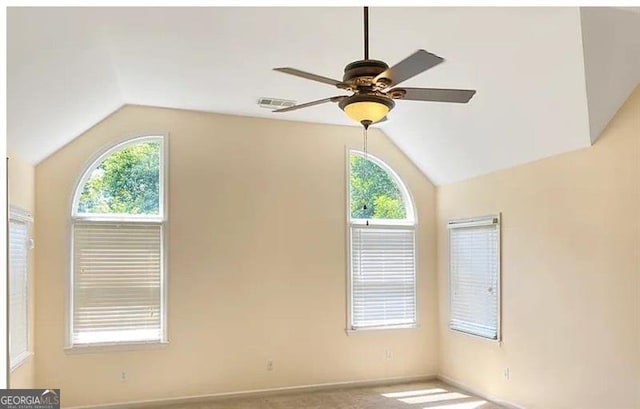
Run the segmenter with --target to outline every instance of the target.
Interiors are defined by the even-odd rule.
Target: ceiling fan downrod
[[[368,13],[368,7],[365,6],[364,9],[364,60],[368,60],[369,58],[369,34]]]

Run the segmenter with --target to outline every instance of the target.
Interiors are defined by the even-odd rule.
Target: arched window
[[[414,208],[408,190],[394,171],[379,159],[358,151],[349,151],[349,223],[350,227],[349,242],[350,258],[349,266],[349,330],[397,327],[411,327],[416,325],[415,248],[415,217]]]
[[[72,207],[72,260],[68,346],[82,346],[102,344],[165,342],[166,337],[164,229],[166,221],[165,190],[165,146],[163,136],[146,136],[132,139],[114,146],[92,163],[83,174],[75,192]]]

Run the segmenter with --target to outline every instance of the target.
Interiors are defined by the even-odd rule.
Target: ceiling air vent
[[[295,101],[265,97],[261,97],[258,101],[259,106],[263,108],[272,109],[278,109],[290,107],[295,105],[296,103]]]

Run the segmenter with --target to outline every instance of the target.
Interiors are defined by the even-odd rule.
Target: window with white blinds
[[[350,210],[349,225],[349,312],[348,330],[385,328],[412,327],[416,325],[416,271],[415,248],[415,223],[413,208],[408,191],[397,175],[385,163],[369,154],[354,151],[350,151],[349,159],[350,173],[349,206]]]
[[[159,135],[132,139],[113,147],[98,158],[85,172],[76,190],[72,212],[72,263],[67,347],[99,345],[166,342],[166,281],[164,239],[166,218],[165,193],[164,138]]]
[[[73,304],[72,343],[77,344],[143,341],[159,341],[162,337],[161,301],[162,297],[162,226],[158,224],[132,223],[75,223],[74,227],[73,282]]]
[[[12,209],[10,213],[9,224],[9,338],[10,365],[12,369],[16,367],[29,356],[29,251],[30,247],[29,226],[31,219],[26,212]]]
[[[488,216],[474,219],[453,220],[449,222],[449,254],[450,328],[456,330],[491,339],[499,339],[500,297],[500,216]]]
[[[352,322],[353,329],[371,327],[411,325],[416,323],[415,269],[414,246],[414,229],[388,228],[376,226],[351,226],[351,256]]]

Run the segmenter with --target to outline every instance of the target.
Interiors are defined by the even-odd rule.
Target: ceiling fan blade
[[[389,93],[398,92],[405,92],[404,96],[399,97],[399,99],[407,100],[422,101],[447,102],[456,103],[466,103],[473,97],[476,92],[475,90],[449,89],[425,88],[401,88],[390,90]]]
[[[384,78],[391,82],[387,85],[390,87],[396,85],[417,75],[439,64],[445,60],[443,58],[421,49],[413,54],[376,76],[373,81],[374,83]]]
[[[275,71],[277,71],[288,74],[311,80],[335,86],[346,85],[342,82],[337,80],[322,76],[310,73],[292,68],[288,67],[281,67],[279,68],[274,68]]]
[[[310,102],[296,105],[284,108],[279,109],[272,111],[278,113],[283,112],[287,112],[296,110],[312,106],[318,105],[329,102],[338,102],[348,96],[336,96],[327,98]]]

